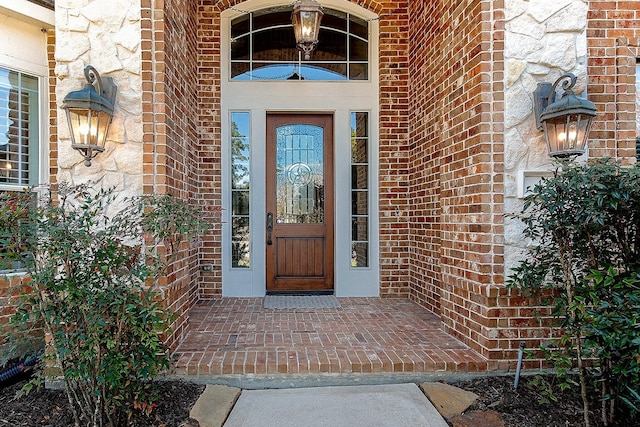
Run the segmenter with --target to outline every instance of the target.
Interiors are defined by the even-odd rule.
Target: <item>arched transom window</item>
[[[251,12],[234,19],[231,23],[231,80],[369,80],[369,25],[368,21],[348,13],[331,9],[324,9],[318,44],[310,59],[306,61],[297,49],[291,19],[292,6],[288,5]]]

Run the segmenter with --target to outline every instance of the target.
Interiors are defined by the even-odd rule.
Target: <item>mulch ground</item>
[[[468,381],[452,384],[465,390],[473,392],[480,396],[479,400],[470,410],[492,410],[497,412],[501,415],[506,427],[584,427],[583,406],[582,399],[577,391],[573,390],[562,391],[554,387],[553,394],[557,400],[549,403],[540,403],[543,396],[542,392],[532,384],[534,377],[530,376],[522,377],[517,390],[514,390],[514,377],[504,376],[502,377],[483,377]],[[616,422],[615,427],[636,427],[640,425],[640,419],[630,420],[627,414],[622,414]],[[592,410],[590,413],[591,427],[603,427],[599,413]]]
[[[495,411],[501,415],[506,427],[576,427],[583,426],[582,401],[577,393],[568,391],[563,392],[555,391],[558,401],[550,403],[540,403],[541,393],[530,386],[531,377],[523,377],[516,392],[513,388],[513,377],[484,377],[453,384],[453,385],[480,395],[479,401],[470,410]],[[65,392],[58,390],[42,390],[34,392],[25,397],[15,398],[16,392],[23,386],[24,380],[8,384],[0,384],[0,426],[40,426],[63,427],[73,426],[73,417],[70,411]],[[161,400],[150,418],[139,416],[129,425],[167,427],[197,427],[197,421],[189,419],[189,411],[203,390],[205,386],[179,381],[160,382]],[[639,419],[634,421],[621,419],[615,425],[619,427],[628,427],[640,425]],[[597,414],[592,414],[593,427],[602,427]]]
[[[16,398],[16,394],[25,383],[25,379],[8,384],[0,384],[0,426],[59,427],[67,427],[75,425],[65,391],[46,389],[35,391],[24,397]],[[190,409],[204,390],[204,386],[187,382],[177,381],[158,382],[161,397],[157,406],[149,417],[141,413],[136,414],[129,426],[186,427],[197,427],[197,422],[189,418]]]

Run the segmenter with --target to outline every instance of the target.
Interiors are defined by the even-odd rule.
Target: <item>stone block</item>
[[[443,383],[437,383],[430,382],[419,384],[422,390],[438,411],[443,417],[448,419],[454,416],[461,414],[476,402],[479,396],[474,393],[466,391],[456,387]]]
[[[194,405],[190,412],[190,417],[197,420],[200,427],[221,427],[225,421],[242,391],[238,388],[221,385],[207,385],[204,391]]]
[[[505,424],[500,414],[495,411],[472,411],[468,413],[452,417],[449,421],[453,427],[476,427],[480,426],[485,427],[504,427]]]

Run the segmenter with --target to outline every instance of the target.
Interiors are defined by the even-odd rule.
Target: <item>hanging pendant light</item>
[[[313,51],[317,45],[321,21],[324,14],[321,5],[314,0],[299,0],[293,5],[292,20],[297,48],[303,52],[305,60],[309,60]]]

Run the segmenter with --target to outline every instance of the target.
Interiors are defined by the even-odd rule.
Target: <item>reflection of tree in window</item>
[[[231,204],[231,240],[232,268],[250,268],[250,158],[249,113],[243,112],[232,113],[231,122],[231,164],[232,184],[231,193],[232,197]]]
[[[249,159],[248,154],[249,145],[246,137],[243,137],[239,131],[237,123],[232,120],[231,127],[231,145],[233,164],[232,168],[233,180],[233,188],[238,189],[249,189],[249,172],[248,163]]]

